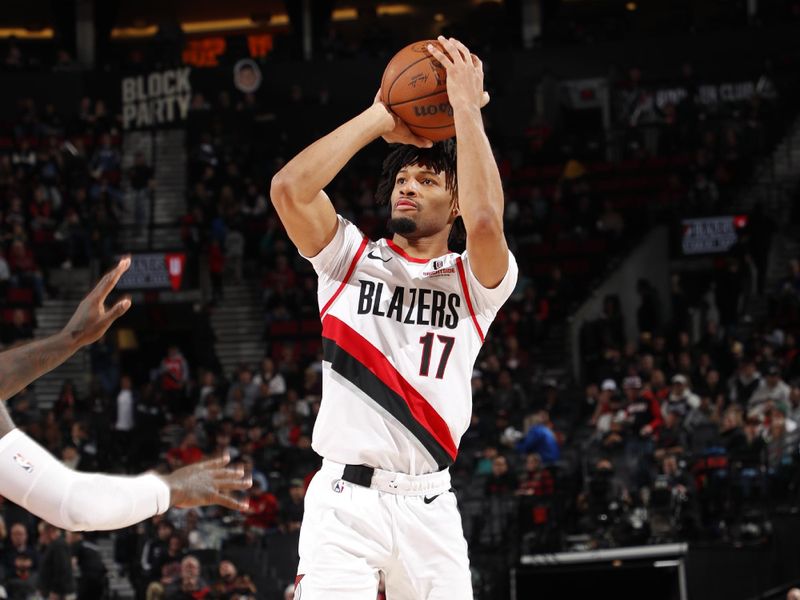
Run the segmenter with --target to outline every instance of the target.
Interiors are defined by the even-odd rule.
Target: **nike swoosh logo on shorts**
[[[367,256],[371,259],[380,260],[385,263],[391,260],[392,258],[393,257],[386,258],[388,259],[384,259],[380,256],[376,255],[373,254],[373,251],[370,251]]]
[[[426,496],[422,498],[425,504],[429,504],[433,502],[436,498],[437,498],[442,494],[438,494],[430,498]]]

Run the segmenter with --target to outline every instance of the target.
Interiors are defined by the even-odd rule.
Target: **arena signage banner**
[[[123,290],[147,289],[154,290],[170,290],[177,291],[181,289],[186,263],[186,255],[180,251],[175,253],[151,253],[135,254],[131,256],[131,265],[128,270],[119,281],[117,288]]]
[[[690,255],[724,253],[728,251],[738,242],[741,232],[747,225],[748,220],[745,215],[736,215],[732,216],[723,216],[688,219],[682,221],[681,245],[684,255]]]
[[[683,86],[650,89],[622,92],[622,117],[631,124],[658,121],[662,112],[668,104],[678,105],[690,96],[690,90]],[[777,91],[771,79],[767,77],[762,77],[755,81],[750,80],[716,83],[699,84],[694,91],[693,99],[696,105],[707,106],[749,101],[755,95],[771,100],[777,96]]]
[[[155,128],[185,120],[189,110],[192,91],[190,78],[191,67],[179,68],[123,78],[121,84],[123,129],[140,129]]]

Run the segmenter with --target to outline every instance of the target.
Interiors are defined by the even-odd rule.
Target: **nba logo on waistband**
[[[33,465],[20,453],[16,453],[13,458],[14,461],[28,473],[31,473],[34,469]]]
[[[344,489],[344,484],[343,480],[339,479],[332,481],[332,490],[337,493],[341,493]]]

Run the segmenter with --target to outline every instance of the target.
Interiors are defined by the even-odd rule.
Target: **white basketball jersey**
[[[509,251],[509,268],[500,284],[491,290],[482,286],[472,273],[467,253],[460,255],[452,253],[430,260],[412,258],[389,240],[370,241],[351,223],[339,216],[339,225],[333,240],[316,256],[309,259],[318,274],[318,295],[323,327],[323,391],[321,407],[313,430],[312,447],[323,457],[345,464],[362,464],[396,472],[422,474],[446,468],[455,460],[459,441],[471,422],[471,375],[481,344],[497,312],[512,292],[517,280],[517,263]]]

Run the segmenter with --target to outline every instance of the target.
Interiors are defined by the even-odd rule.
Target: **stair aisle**
[[[59,291],[58,298],[45,300],[42,306],[36,309],[37,328],[34,333],[35,338],[47,337],[56,333],[64,327],[91,286],[90,270],[86,269],[55,269],[50,274],[50,285]],[[90,371],[89,352],[84,349],[75,354],[70,360],[37,380],[34,385],[38,406],[42,409],[49,409],[57,399],[63,383],[66,379],[71,379],[79,395],[86,395],[89,389]]]
[[[211,323],[216,339],[216,351],[226,376],[231,378],[239,365],[244,363],[257,368],[266,351],[263,337],[264,315],[258,295],[258,286],[253,282],[247,281],[239,284],[227,284],[224,288],[224,300],[212,310]]]
[[[153,133],[149,132],[136,132],[126,135],[123,145],[122,165],[126,174],[133,164],[135,152],[142,151],[145,155],[147,162],[154,167],[155,189],[155,198],[153,204],[152,227],[139,230],[135,227],[134,202],[127,177],[123,179],[126,209],[122,216],[123,229],[120,233],[119,241],[121,250],[126,251],[166,250],[181,247],[178,221],[186,212],[187,151],[185,140],[186,136],[184,130],[164,130]]]

